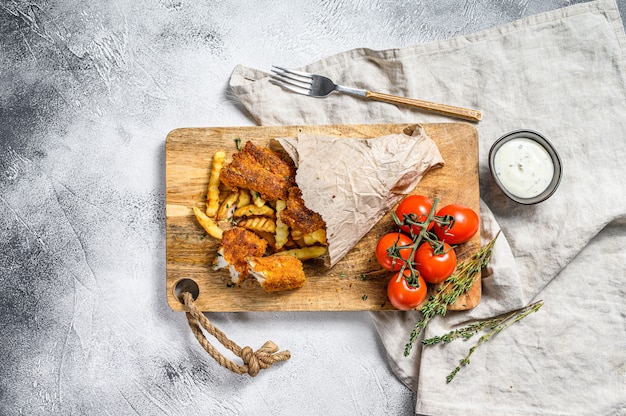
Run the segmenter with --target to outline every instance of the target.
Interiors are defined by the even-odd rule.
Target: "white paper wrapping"
[[[397,203],[412,191],[427,171],[443,165],[444,161],[434,141],[426,134],[421,126],[417,126],[412,135],[396,134],[369,139],[335,137],[319,135],[300,135],[294,138],[281,138],[277,140],[294,161],[297,167],[296,181],[300,189],[307,207],[320,214],[326,223],[328,246],[327,266],[332,267]]]

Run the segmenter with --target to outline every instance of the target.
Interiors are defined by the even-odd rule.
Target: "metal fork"
[[[374,92],[368,90],[349,87],[335,84],[331,79],[323,76],[300,71],[273,66],[270,81],[275,84],[293,92],[314,97],[324,97],[334,91],[345,93],[387,103],[404,105],[445,115],[472,121],[480,121],[482,117],[481,111],[452,106],[382,93]]]

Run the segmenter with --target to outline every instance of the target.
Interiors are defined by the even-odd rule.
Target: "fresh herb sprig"
[[[447,344],[458,338],[468,339],[486,327],[490,327],[494,321],[495,323],[498,318],[491,318],[493,319],[488,319],[471,324],[467,326],[450,332],[441,336],[436,336],[426,339],[422,340],[422,344],[427,345],[434,345],[442,343]]]
[[[538,311],[545,303],[541,300],[522,308],[494,318],[490,318],[473,323],[467,326],[450,332],[441,336],[437,336],[421,341],[425,345],[434,345],[442,342],[447,343],[459,338],[468,339],[485,328],[487,328],[491,331],[480,337],[476,344],[470,348],[468,353],[464,358],[459,361],[459,364],[446,378],[447,383],[450,383],[463,366],[470,364],[470,357],[478,347],[488,341],[494,336],[515,323],[518,322],[530,314]]]
[[[480,275],[481,271],[488,263],[491,257],[494,245],[499,235],[499,232],[488,244],[476,253],[468,260],[463,262],[458,265],[454,273],[447,279],[421,308],[422,315],[422,319],[415,324],[404,350],[404,357],[410,354],[413,345],[430,320],[436,315],[446,315],[448,305],[455,303],[458,298],[470,289],[476,277]]]

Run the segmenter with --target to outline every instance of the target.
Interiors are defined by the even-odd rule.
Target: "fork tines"
[[[292,70],[280,67],[273,66],[271,70],[272,72],[270,80],[273,83],[293,92],[305,95],[309,95],[311,91],[311,85],[312,81],[311,74],[305,72]]]

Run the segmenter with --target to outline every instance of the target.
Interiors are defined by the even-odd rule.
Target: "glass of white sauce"
[[[562,174],[562,167],[559,155],[547,139],[538,133],[530,130],[517,130],[501,137],[492,145],[489,155],[489,168],[496,183],[499,187],[510,199],[521,204],[535,204],[543,201],[552,195],[559,185]]]

